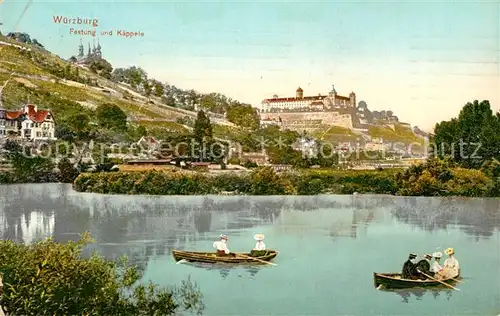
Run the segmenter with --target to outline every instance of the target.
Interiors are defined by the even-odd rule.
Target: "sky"
[[[3,33],[14,31],[26,32],[44,44],[46,48],[64,58],[77,54],[81,38],[86,46],[98,37],[102,47],[103,55],[115,68],[135,65],[144,68],[150,77],[184,89],[194,89],[203,93],[218,92],[255,106],[275,94],[281,97],[294,96],[299,85],[306,95],[327,94],[333,84],[338,94],[347,96],[353,90],[358,101],[365,100],[370,110],[391,110],[402,120],[430,131],[437,122],[456,117],[464,104],[474,100],[489,100],[494,110],[500,110],[500,1],[469,2],[449,1],[430,2],[390,1],[146,1],[51,1],[33,0],[23,15],[28,0],[4,0],[0,5],[0,28]],[[91,25],[66,25],[52,22],[54,15],[99,19],[97,31],[113,30],[113,36],[83,36],[70,34],[70,28],[92,30]],[[144,32],[144,37],[126,38],[115,35],[117,30]]]

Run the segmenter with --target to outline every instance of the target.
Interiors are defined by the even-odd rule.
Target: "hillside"
[[[104,104],[112,104],[121,108],[127,115],[130,121],[139,126],[143,126],[153,133],[158,130],[186,132],[187,127],[181,124],[195,119],[197,112],[170,106],[163,103],[161,98],[154,96],[146,97],[125,84],[117,83],[102,77],[80,66],[72,64],[47,51],[0,36],[0,82],[2,107],[9,109],[17,108],[24,103],[29,102],[37,104],[41,107],[51,109],[58,121],[63,122],[73,115],[83,113],[89,115],[92,119],[92,112],[98,106]],[[214,123],[223,125],[234,126],[234,124],[220,116],[211,119]]]
[[[119,107],[127,116],[132,131],[123,140],[132,140],[145,133],[161,138],[190,133],[197,114],[195,109],[204,108],[214,126],[213,131],[215,137],[244,143],[247,150],[257,150],[256,141],[251,138],[255,135],[250,130],[258,127],[258,115],[250,105],[241,103],[218,93],[201,94],[193,90],[183,90],[147,77],[146,72],[139,67],[132,66],[126,69],[115,69],[106,61],[110,69],[104,74],[100,70],[104,65],[96,65],[98,69],[69,62],[44,49],[42,46],[25,44],[0,35],[0,106],[9,109],[18,108],[26,102],[36,103],[39,107],[51,109],[59,125],[74,125],[75,117],[83,114],[89,118],[91,125],[99,126],[95,113],[97,107],[105,104]],[[395,124],[392,128],[385,126],[373,126],[366,132],[334,126],[320,126],[311,136],[317,139],[334,143],[368,141],[372,139],[382,139],[386,142],[420,143],[424,140],[407,128]],[[139,134],[133,131],[143,128]]]

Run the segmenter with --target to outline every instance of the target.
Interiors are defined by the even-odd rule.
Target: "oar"
[[[436,281],[451,288],[455,290],[460,291],[460,289],[456,288],[451,285],[434,278],[424,273],[419,270],[417,270],[418,272],[422,274],[428,278]]]
[[[239,253],[241,254],[237,254],[239,255],[243,257],[244,257],[254,260],[264,263],[275,266],[276,266],[278,265],[270,262],[255,258],[255,257],[246,256],[246,255]]]

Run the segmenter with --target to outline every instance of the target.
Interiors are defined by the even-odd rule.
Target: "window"
[[[36,137],[40,137],[41,135],[40,131],[39,133],[38,131],[36,134]]]

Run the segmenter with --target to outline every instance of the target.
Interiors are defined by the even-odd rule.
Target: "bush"
[[[171,290],[162,289],[152,283],[148,285],[138,284],[142,274],[136,267],[130,266],[125,257],[115,262],[106,260],[95,253],[90,258],[84,259],[81,254],[83,249],[91,240],[89,234],[84,234],[80,241],[61,244],[49,239],[30,245],[18,244],[8,240],[0,240],[0,271],[3,276],[4,290],[2,296],[2,305],[8,313],[16,315],[154,315],[172,315],[181,307],[178,298],[182,299],[184,308],[196,310],[201,313],[204,307],[201,301],[202,296],[197,287],[188,281],[183,283],[182,287]]]
[[[73,183],[73,182],[79,174],[78,170],[74,167],[72,163],[67,158],[63,158],[58,164],[59,173],[58,174],[58,178],[59,182],[66,183]]]
[[[409,196],[491,196],[498,195],[500,185],[498,180],[490,178],[481,171],[449,167],[445,161],[431,161],[427,164],[412,167],[402,172],[388,169],[380,171],[372,170],[350,170],[346,171],[309,169],[290,173],[277,173],[270,167],[260,167],[245,175],[231,174],[214,175],[206,173],[185,173],[181,171],[151,171],[142,173],[134,172],[126,172],[82,174],[77,177],[73,185],[76,191],[87,192],[122,194],[185,195],[217,194],[223,191],[236,191],[242,194],[257,195],[283,195],[350,194],[354,193],[393,194]]]

